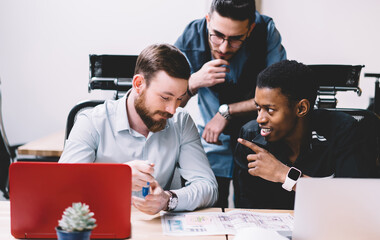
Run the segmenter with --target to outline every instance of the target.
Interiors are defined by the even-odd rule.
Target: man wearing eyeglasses
[[[258,73],[273,63],[286,59],[286,53],[284,48],[281,44],[281,37],[274,25],[272,19],[257,12],[254,0],[213,0],[210,10],[205,18],[192,21],[186,28],[175,44],[186,56],[191,66],[192,74],[189,81],[187,95],[182,102],[182,106],[186,105],[188,100],[194,95],[198,93],[198,103],[201,119],[195,119],[202,138],[202,143],[218,182],[219,188],[219,200],[215,206],[222,207],[227,207],[230,181],[233,176],[233,151],[236,144],[236,139],[242,125],[256,117],[256,108],[253,100],[257,77]],[[239,190],[235,187],[235,193]]]

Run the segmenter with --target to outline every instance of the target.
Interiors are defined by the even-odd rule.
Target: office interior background
[[[191,20],[204,17],[208,10],[212,0],[143,0],[139,1],[121,0],[0,0],[0,71],[4,125],[11,145],[21,144],[64,129],[69,111],[77,102],[87,99],[107,99],[113,97],[113,93],[99,90],[88,93],[87,88],[89,76],[89,54],[137,54],[148,45],[161,42],[174,43],[185,27]],[[256,0],[259,12],[273,18],[280,33],[289,58],[308,64],[336,64],[365,65],[361,72],[360,84],[363,94],[359,97],[355,92],[344,92],[337,95],[339,107],[368,108],[369,98],[374,96],[374,78],[364,78],[364,74],[369,72],[380,73],[380,2],[376,0],[290,0]],[[196,116],[195,104],[193,100],[187,108]]]

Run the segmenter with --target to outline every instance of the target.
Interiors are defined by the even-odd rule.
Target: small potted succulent
[[[73,203],[72,206],[65,209],[62,216],[62,219],[58,221],[58,226],[56,229],[58,240],[89,240],[91,233],[92,229],[96,227],[96,221],[93,217],[94,213],[89,211],[89,206],[83,203],[77,202],[79,203]]]

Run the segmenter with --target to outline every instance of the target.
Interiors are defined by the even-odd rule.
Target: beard
[[[144,123],[151,132],[157,132],[162,130],[165,128],[167,120],[165,119],[155,120],[154,121],[153,116],[157,114],[166,118],[170,118],[174,116],[173,115],[167,112],[159,111],[159,110],[152,112],[146,107],[146,102],[145,91],[143,91],[140,96],[136,99],[134,104],[136,111],[137,112]]]

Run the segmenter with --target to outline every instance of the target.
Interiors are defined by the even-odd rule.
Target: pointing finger
[[[256,153],[263,152],[267,151],[266,150],[249,141],[245,140],[241,138],[238,138],[238,142],[243,145],[249,148],[255,152]]]

